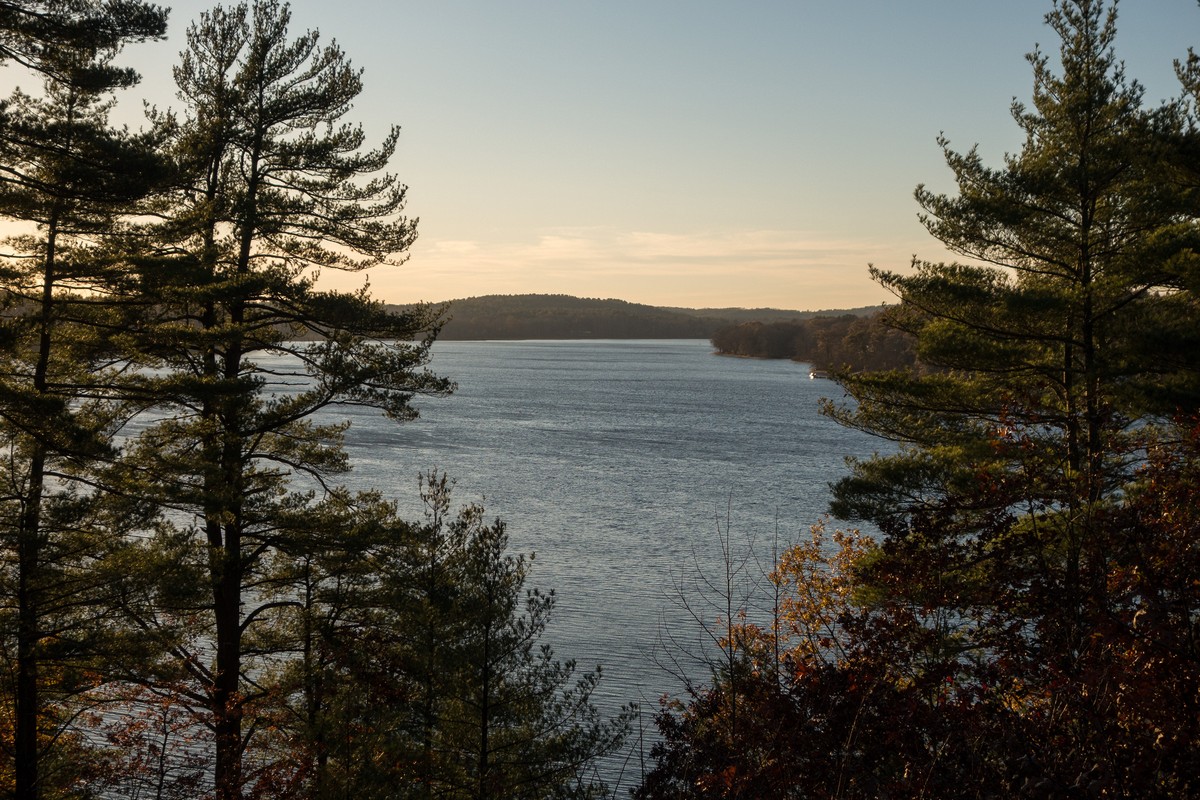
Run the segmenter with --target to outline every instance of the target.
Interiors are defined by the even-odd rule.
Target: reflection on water
[[[505,519],[515,550],[536,553],[531,584],[555,591],[559,604],[548,636],[559,658],[574,658],[582,668],[604,665],[598,700],[609,711],[629,702],[641,702],[647,729],[659,696],[681,690],[680,675],[703,681],[707,670],[689,657],[712,652],[698,620],[711,624],[722,611],[694,579],[701,573],[724,583],[723,537],[729,542],[739,588],[763,573],[777,547],[795,538],[826,511],[829,482],[845,471],[844,457],[867,455],[881,443],[858,432],[844,429],[817,414],[819,397],[840,395],[836,383],[810,380],[806,364],[717,357],[704,341],[572,341],[564,342],[443,342],[436,345],[433,370],[458,382],[459,392],[446,399],[417,399],[422,418],[406,424],[393,423],[372,410],[353,408],[327,411],[323,420],[350,419],[347,446],[355,469],[345,480],[355,488],[381,490],[413,518],[419,516],[418,475],[435,468],[456,479],[459,502],[484,501],[489,515]]]

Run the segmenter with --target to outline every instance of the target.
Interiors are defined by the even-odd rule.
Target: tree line
[[[1045,18],[1060,42],[1057,56],[1034,49],[1032,101],[1011,107],[1024,142],[992,167],[975,148],[960,150],[940,140],[956,189],[947,194],[916,188],[926,229],[961,261],[914,261],[906,272],[872,268],[871,276],[899,299],[877,321],[912,343],[917,365],[836,374],[847,399],[825,404],[833,420],[895,442],[895,453],[856,461],[832,487],[834,516],[870,524],[877,535],[815,527],[811,536],[782,555],[771,574],[774,602],[766,621],[730,614],[722,626],[713,682],[660,709],[653,768],[635,795],[640,798],[1180,798],[1200,796],[1200,259],[1200,55],[1179,54],[1180,98],[1149,108],[1116,55],[1116,2],[1056,0]]]
[[[439,338],[449,340],[686,338],[707,338],[722,321],[701,312],[656,307],[613,299],[578,298],[566,295],[495,295],[457,299],[448,303],[447,318]]]
[[[855,316],[868,315],[877,309],[863,308],[840,311],[802,311],[768,308],[686,308],[653,306],[614,299],[582,298],[568,295],[521,294],[517,295],[490,295],[448,300],[441,304],[445,309],[444,323],[438,335],[439,340],[609,339],[708,339],[720,330],[743,323],[780,322],[794,323],[812,318],[847,314]],[[403,313],[409,306],[399,305],[389,307]]]
[[[117,94],[136,86],[138,76],[115,62],[123,48],[163,36],[168,12],[141,0],[31,0],[6,4],[0,14],[0,58],[41,84],[40,92],[16,91],[0,105],[0,215],[11,225],[0,260],[0,588],[4,669],[0,677],[0,794],[26,800],[67,797],[590,797],[603,793],[594,760],[620,744],[627,720],[600,718],[589,699],[599,675],[560,661],[540,642],[554,597],[526,589],[527,562],[507,552],[504,526],[476,507],[453,508],[448,478],[430,474],[421,485],[427,516],[407,521],[377,493],[350,493],[337,482],[349,466],[341,444],[345,426],[319,419],[324,409],[365,405],[401,423],[416,416],[415,398],[449,394],[454,384],[428,370],[429,350],[444,320],[434,306],[387,309],[366,292],[331,292],[315,285],[316,272],[401,265],[417,229],[404,214],[406,187],[387,170],[399,129],[374,144],[346,116],[363,83],[344,52],[312,31],[294,32],[288,6],[269,0],[215,7],[192,22],[174,72],[179,107],[149,110],[144,128],[131,132],[108,121]]]
[[[868,315],[843,314],[835,316],[818,315],[805,319],[769,322],[751,321],[723,327],[712,334],[710,340],[719,354],[746,357],[803,361],[820,370],[876,371],[912,367],[916,364],[915,342],[912,336],[889,325],[882,309]]]
[[[651,306],[614,299],[581,298],[567,295],[523,294],[470,297],[447,301],[444,325],[439,334],[440,340],[597,339],[616,339],[709,338],[718,330],[741,322],[762,321],[792,321],[836,313],[769,309],[704,308],[696,309]],[[866,309],[855,309],[844,313],[861,314]],[[396,306],[402,312],[406,306]]]

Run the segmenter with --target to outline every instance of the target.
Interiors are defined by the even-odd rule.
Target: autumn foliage
[[[822,531],[781,558],[772,579],[786,589],[770,624],[743,627],[726,639],[715,681],[660,712],[655,767],[637,794],[641,798],[801,797],[806,798],[1179,798],[1200,796],[1200,364],[1195,191],[1200,60],[1194,54],[1177,67],[1188,101],[1147,112],[1115,55],[1116,5],[1093,0],[1058,0],[1046,20],[1061,40],[1059,69],[1039,50],[1028,56],[1035,76],[1032,104],[1012,107],[1025,144],[994,169],[973,149],[961,153],[939,140],[958,189],[948,196],[917,188],[925,228],[962,262],[915,261],[905,273],[872,268],[872,277],[899,297],[881,320],[913,340],[919,367],[837,374],[850,401],[825,406],[836,420],[895,442],[891,452],[853,463],[849,475],[833,485],[833,514],[870,525],[871,535],[840,533],[827,542]]]
[[[1108,553],[1080,615],[1068,622],[1051,594],[1022,604],[1020,614],[991,614],[964,596],[955,574],[965,566],[958,559],[922,564],[908,558],[901,543],[874,544],[861,534],[814,531],[812,538],[785,553],[771,578],[789,589],[772,625],[738,629],[736,670],[686,699],[665,704],[657,720],[664,740],[655,747],[656,766],[636,795],[641,798],[1114,797],[1191,797],[1200,790],[1200,582],[1200,424],[1194,423],[1180,440],[1156,446],[1126,499],[1108,512],[1101,525]],[[1054,643],[1067,623],[1086,632],[1077,651],[1060,653]]]

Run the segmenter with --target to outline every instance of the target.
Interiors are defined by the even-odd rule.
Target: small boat
[[[810,370],[809,376],[810,380],[821,379],[829,379],[829,373],[824,370],[815,370]]]

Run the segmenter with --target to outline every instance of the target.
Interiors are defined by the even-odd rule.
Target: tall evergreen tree
[[[180,551],[201,583],[195,592],[178,592],[171,612],[192,624],[187,634],[171,640],[189,683],[188,702],[202,708],[214,741],[216,798],[242,797],[244,756],[256,726],[243,721],[269,692],[259,681],[274,644],[265,631],[273,584],[286,581],[271,556],[283,553],[300,565],[305,538],[291,526],[297,512],[346,465],[339,443],[344,426],[314,424],[313,414],[336,403],[375,406],[398,421],[413,417],[412,395],[446,393],[451,385],[423,369],[438,323],[436,310],[424,306],[403,314],[389,313],[365,293],[327,293],[314,287],[319,269],[361,269],[398,260],[414,239],[416,223],[401,216],[406,188],[383,171],[398,139],[394,129],[377,150],[363,150],[364,132],[342,121],[361,88],[360,77],[336,45],[322,46],[315,31],[291,38],[288,6],[267,0],[208,11],[192,26],[175,76],[183,106],[179,118],[161,114],[158,123],[170,132],[181,181],[163,202],[159,260],[147,260],[143,288],[158,314],[142,345],[162,361],[156,384],[163,419],[142,434],[125,467],[164,508],[174,509],[172,542],[194,536]]]
[[[15,619],[3,642],[13,665],[15,795],[24,799],[39,796],[43,743],[68,738],[56,730],[53,707],[81,687],[77,674],[88,654],[94,655],[105,582],[97,565],[113,536],[100,528],[88,501],[89,489],[79,490],[80,471],[107,453],[114,418],[104,410],[114,399],[120,366],[113,367],[113,310],[106,306],[117,285],[126,280],[106,245],[149,189],[158,164],[146,139],[110,129],[106,120],[111,98],[89,86],[47,78],[40,99],[18,92],[5,104],[0,144],[0,214],[26,224],[33,232],[8,238],[0,287],[3,307],[3,376],[0,380],[0,434],[7,452],[2,524],[8,530],[5,577]],[[40,57],[49,74],[107,73],[113,51],[67,50]]]
[[[345,531],[320,550],[304,575],[283,597],[305,598],[305,603],[278,609],[277,629],[296,628],[303,656],[289,664],[290,712],[279,727],[293,756],[303,796],[381,798],[404,796],[427,798],[586,798],[608,796],[595,772],[598,759],[614,752],[624,740],[628,719],[603,720],[590,700],[601,672],[576,674],[574,663],[557,661],[543,639],[555,598],[525,587],[529,561],[506,553],[507,537],[501,521],[485,522],[482,508],[472,505],[453,513],[448,478],[434,474],[423,487],[427,516],[422,523],[402,522],[385,502],[360,502],[350,526],[340,511],[312,524],[313,534],[328,537],[330,529]]]
[[[916,262],[910,274],[871,270],[874,278],[901,298],[889,321],[914,336],[924,370],[840,376],[855,405],[830,410],[842,422],[900,442],[898,453],[855,464],[851,476],[835,484],[834,512],[845,518],[871,520],[885,532],[886,545],[871,573],[876,581],[920,607],[940,608],[938,660],[956,652],[962,666],[1012,664],[1032,695],[1043,691],[1074,720],[1099,715],[1111,696],[1084,681],[1089,646],[1101,621],[1117,613],[1109,593],[1110,569],[1129,544],[1109,534],[1107,516],[1128,490],[1154,436],[1171,436],[1169,415],[1197,408],[1200,361],[1194,222],[1168,169],[1182,124],[1178,106],[1145,111],[1140,86],[1127,80],[1114,54],[1116,5],[1095,0],[1058,0],[1046,20],[1061,39],[1059,74],[1040,51],[1029,56],[1035,76],[1032,107],[1015,103],[1012,114],[1026,136],[1022,147],[998,168],[987,167],[975,149],[960,154],[941,141],[958,188],[953,196],[917,189],[929,233],[969,262]],[[1087,751],[1086,734],[1077,734],[1077,756]]]
[[[1022,149],[998,169],[986,167],[975,150],[958,154],[942,141],[960,190],[952,197],[917,189],[926,228],[952,251],[972,259],[972,263],[916,263],[910,275],[872,269],[873,276],[902,299],[890,322],[915,335],[925,371],[841,376],[857,405],[830,411],[841,421],[901,442],[900,453],[862,463],[835,488],[839,515],[869,519],[901,538],[918,522],[936,516],[947,535],[973,537],[991,512],[1025,519],[1024,556],[1055,572],[1053,580],[1076,605],[1082,599],[1085,559],[1105,557],[1088,549],[1093,514],[1129,479],[1145,423],[1194,400],[1196,360],[1184,343],[1162,343],[1162,325],[1193,342],[1196,299],[1167,267],[1168,245],[1187,229],[1174,193],[1164,188],[1165,139],[1155,127],[1176,123],[1172,113],[1157,118],[1141,108],[1141,88],[1126,81],[1112,51],[1116,10],[1096,0],[1059,1],[1046,19],[1062,39],[1062,76],[1053,73],[1045,56],[1034,52],[1034,108],[1015,105],[1012,113],[1027,136]],[[1165,345],[1150,353],[1147,338]]]
[[[656,765],[638,797],[1190,797],[1200,792],[1200,728],[1196,712],[1200,657],[1195,637],[1200,585],[1182,577],[1194,565],[1196,420],[1200,407],[1200,309],[1197,297],[1196,121],[1183,103],[1149,111],[1113,54],[1117,4],[1103,0],[1056,0],[1046,19],[1061,40],[1059,71],[1039,52],[1033,52],[1034,102],[1012,107],[1026,140],[999,168],[988,168],[974,149],[960,154],[941,142],[958,187],[951,196],[917,188],[926,228],[963,261],[915,264],[904,274],[873,269],[873,276],[902,300],[886,318],[916,341],[918,367],[837,376],[854,402],[827,408],[840,421],[899,443],[895,453],[859,462],[833,488],[836,515],[876,523],[883,536],[861,549],[849,538],[832,561],[820,546],[789,551],[775,576],[789,588],[771,629],[751,634],[740,648],[740,681],[725,680],[660,715]],[[720,726],[735,704],[755,710],[735,735]],[[1197,75],[1194,56],[1179,69],[1189,92]]]

